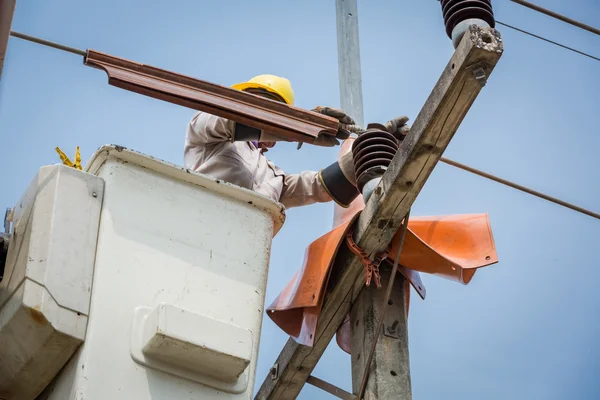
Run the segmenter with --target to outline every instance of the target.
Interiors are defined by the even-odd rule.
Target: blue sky
[[[600,222],[440,163],[413,207],[413,216],[489,212],[500,262],[477,273],[471,284],[466,286],[423,275],[428,294],[425,302],[412,295],[409,328],[413,398],[418,399],[600,399],[600,311],[598,245]],[[316,105],[339,106],[334,0],[196,2],[120,1],[87,2],[60,0],[49,2],[19,1],[12,29],[80,48],[90,48],[229,86],[263,72],[281,75],[293,81],[298,107],[310,108]],[[600,210],[598,113],[600,109],[600,63],[500,26],[506,52],[444,155],[448,157],[592,209]],[[70,155],[79,144],[84,161],[102,144],[117,143],[182,165],[185,128],[194,111],[110,87],[103,72],[83,66],[80,57],[12,38],[0,85],[0,132],[3,170],[0,206],[13,206],[39,167],[59,161],[53,147],[59,145]],[[397,115],[409,115],[413,121],[454,50],[449,39],[445,36],[439,3],[433,0],[359,1],[359,12],[365,122],[383,122]],[[323,204],[288,211],[288,220],[273,244],[267,298],[269,304],[301,264],[306,246],[331,228],[333,205]],[[495,0],[495,18],[600,56],[600,37],[503,0]],[[282,144],[267,155],[287,172],[321,169],[335,159],[338,150],[305,146],[298,152],[293,144]],[[350,358],[332,344],[313,374],[351,390]],[[535,0],[536,4],[600,27],[600,2],[590,1]],[[287,338],[268,318],[264,319],[257,388]],[[311,387],[304,388],[300,399],[325,399],[329,396]]]

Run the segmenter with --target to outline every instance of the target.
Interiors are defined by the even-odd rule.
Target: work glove
[[[387,131],[393,135],[397,140],[401,142],[406,136],[409,133],[410,127],[406,122],[410,119],[405,116],[401,116],[393,119],[385,123],[384,125]]]
[[[339,122],[338,127],[338,131],[335,137],[340,140],[345,140],[350,136],[350,132],[348,129],[349,126],[355,124],[354,120],[341,109],[328,107],[318,106],[311,110],[311,111],[319,113],[338,119]]]
[[[352,151],[348,151],[337,161],[331,164],[327,167],[319,171],[319,180],[329,195],[336,203],[345,208],[349,206],[359,194],[356,183]]]
[[[323,134],[317,137],[312,143],[314,145],[324,147],[333,147],[339,145],[339,140],[332,136]],[[297,147],[300,148],[300,146]]]

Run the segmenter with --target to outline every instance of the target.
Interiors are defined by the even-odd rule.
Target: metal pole
[[[358,23],[357,0],[336,0],[336,16],[337,32],[339,79],[341,107],[344,111],[352,117],[358,125],[364,126],[362,91]]]
[[[362,91],[362,83],[360,59],[360,48],[358,26],[358,19],[357,0],[336,0],[336,18],[338,50],[338,62],[341,108],[352,117],[358,126],[364,126],[364,121]],[[382,177],[378,177],[364,185],[363,196],[366,202]]]
[[[351,315],[352,326],[351,330],[353,390],[354,394],[359,393],[365,368],[373,368],[366,386],[365,398],[394,398],[400,400],[411,399],[406,316],[404,306],[405,286],[401,276],[393,293],[388,318],[384,323],[389,332],[378,340],[375,332],[378,319],[382,313],[381,302],[385,293],[372,287],[362,291],[353,307]],[[342,109],[352,117],[358,126],[364,126],[358,23],[357,0],[336,0],[336,11],[340,97]],[[378,341],[374,355],[375,362],[369,365],[365,362],[374,340]],[[389,271],[382,273],[384,283],[389,281]]]

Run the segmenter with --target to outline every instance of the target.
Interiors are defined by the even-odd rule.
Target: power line
[[[578,212],[597,219],[600,219],[600,214],[594,212],[572,204],[554,197],[545,194],[515,183],[485,172],[449,159],[443,157],[439,160],[447,164],[474,174],[526,193]]]
[[[577,27],[588,31],[600,36],[600,29],[596,28],[572,19],[560,14],[523,0],[510,0],[510,1],[544,14],[567,23]]]
[[[11,36],[15,37],[53,48],[75,54],[80,55],[85,57],[88,53],[86,51],[64,45],[39,38],[21,33],[12,31],[10,33]]]
[[[10,31],[10,35],[18,38],[36,43],[82,56],[86,57],[86,51],[60,44],[14,31]],[[546,42],[568,50],[587,57],[600,62],[600,58],[559,43],[543,37],[524,30],[497,20],[496,23],[522,33]]]
[[[597,61],[600,61],[600,58],[594,56],[559,43],[545,38],[532,33],[510,25],[496,20],[496,23],[509,28],[525,34],[552,44],[579,54],[588,57]]]
[[[524,192],[573,210],[600,220],[600,214],[593,212],[567,202],[542,193],[515,183],[506,180],[485,172],[443,157],[442,156],[441,161],[447,164],[488,179]],[[12,31],[11,32],[12,36],[31,41],[36,43],[83,56],[86,56],[86,51],[67,46],[35,37]]]

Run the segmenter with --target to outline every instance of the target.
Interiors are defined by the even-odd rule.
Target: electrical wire
[[[594,56],[589,54],[567,46],[551,40],[543,37],[524,30],[497,20],[496,19],[496,23],[514,30],[520,32],[538,39],[552,44],[571,51],[584,56],[588,57],[597,61],[600,61],[600,58]]]
[[[554,203],[600,220],[600,214],[591,211],[564,201],[534,190],[507,180],[503,179],[452,160],[442,157],[440,161],[453,166],[488,179]],[[86,57],[86,51],[67,46],[14,31],[11,31],[11,36],[26,40],[60,50]],[[365,130],[358,126],[353,126],[353,133],[359,133]],[[498,23],[520,31],[524,33],[531,34],[520,29],[495,21]],[[584,54],[599,61],[600,59],[586,54]],[[543,40],[550,41],[532,34],[531,35],[537,37]],[[567,48],[568,47],[552,42],[551,43]],[[569,49],[580,53],[578,50]]]
[[[54,42],[32,36],[17,32],[11,30],[10,35],[14,37],[32,42],[53,48],[75,54],[80,55],[84,57],[88,54],[86,51],[64,45]]]
[[[554,18],[564,22],[595,34],[600,36],[600,29],[591,26],[578,21],[572,19],[560,14],[523,0],[509,0],[515,3],[533,10]]]
[[[485,178],[510,187],[545,200],[570,209],[600,220],[600,214],[591,211],[567,202],[559,199],[534,190],[532,189],[515,183],[485,172],[449,159],[442,157],[440,161],[452,166]]]

